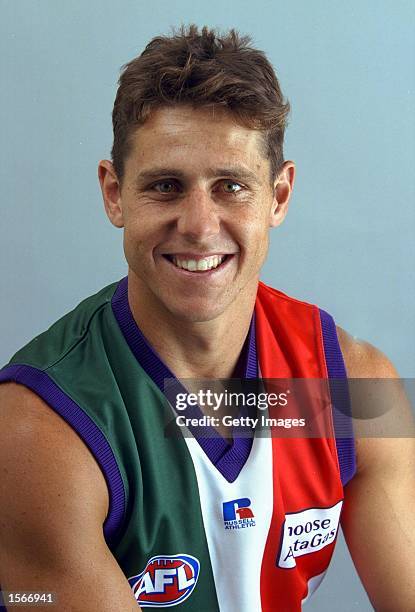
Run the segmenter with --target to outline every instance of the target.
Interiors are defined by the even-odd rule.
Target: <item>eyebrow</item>
[[[236,165],[232,166],[220,168],[207,168],[207,174],[210,177],[225,176],[231,176],[239,179],[258,183],[258,177],[256,173],[240,165]],[[162,177],[174,177],[182,180],[186,180],[186,175],[180,170],[174,168],[164,167],[157,168],[150,168],[138,173],[136,177],[136,185],[143,181],[155,179]]]

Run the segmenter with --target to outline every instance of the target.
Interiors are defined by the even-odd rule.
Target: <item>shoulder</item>
[[[335,326],[346,369],[349,378],[397,378],[399,375],[393,364],[383,352],[368,342],[354,337],[339,326]]]
[[[33,522],[39,521],[41,515],[50,517],[53,507],[58,514],[60,509],[72,507],[73,513],[82,513],[85,502],[85,493],[88,492],[88,510],[91,514],[91,520],[95,520],[102,526],[108,512],[108,492],[104,477],[92,454],[77,433],[37,395],[23,385],[12,383],[2,383],[0,387],[0,462],[3,468],[2,489],[9,500],[7,506],[22,514],[27,505],[33,508]]]
[[[5,591],[22,591],[29,586],[32,591],[44,591],[45,587],[54,591],[58,600],[68,604],[58,609],[110,611],[115,609],[138,610],[137,605],[125,576],[105,540],[102,526],[107,514],[106,485],[103,476],[86,447],[71,428],[38,397],[25,387],[12,383],[0,384],[0,463],[1,467],[0,490],[0,582]]]
[[[15,365],[24,364],[44,370],[50,367],[69,354],[81,344],[86,335],[91,334],[96,322],[102,320],[98,313],[111,313],[111,300],[119,283],[113,283],[81,301],[70,311],[51,324],[49,328],[43,331],[15,353],[8,365]],[[112,314],[106,318],[107,325],[112,319]],[[99,322],[96,327],[100,329]]]
[[[355,338],[338,326],[337,333],[346,368],[349,380],[349,388],[354,427],[357,468],[357,474],[365,473],[369,478],[375,473],[391,474],[391,478],[404,470],[404,466],[413,463],[414,441],[410,432],[414,430],[412,410],[398,373],[390,359],[380,350],[368,342]],[[354,379],[367,379],[359,382]]]

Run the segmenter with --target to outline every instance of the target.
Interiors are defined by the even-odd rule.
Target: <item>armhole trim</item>
[[[109,510],[103,526],[104,535],[108,545],[113,542],[123,522],[125,514],[125,493],[123,480],[115,457],[112,449],[106,438],[100,429],[81,407],[64,392],[60,388],[45,372],[32,366],[12,364],[0,370],[0,382],[12,381],[26,386],[37,394],[75,430],[89,448],[99,465],[106,480],[109,492]]]
[[[342,485],[346,485],[356,473],[356,457],[349,391],[347,380],[347,374],[333,318],[325,311],[319,308],[325,358],[329,380],[330,391],[333,407],[333,420],[336,439],[336,445]]]

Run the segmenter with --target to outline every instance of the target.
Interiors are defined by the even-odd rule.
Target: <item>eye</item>
[[[231,194],[235,194],[242,190],[242,186],[238,183],[234,181],[230,180],[227,180],[223,182],[223,188],[226,193]]]
[[[174,182],[168,180],[164,180],[154,184],[152,187],[154,189],[160,193],[164,194],[168,194],[173,193],[177,186]]]

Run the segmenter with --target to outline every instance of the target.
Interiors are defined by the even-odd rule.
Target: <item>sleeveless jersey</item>
[[[331,381],[347,379],[332,317],[318,307],[292,298],[259,282],[255,311],[236,373],[246,378],[281,379],[325,379],[333,402],[341,410],[324,412],[324,435],[317,437],[281,437],[272,425],[270,437],[235,437],[231,443],[219,437],[187,437],[175,423],[175,408],[163,392],[165,378],[175,378],[144,337],[133,318],[128,302],[128,282],[126,277],[90,297],[19,351],[0,372],[0,382],[15,381],[33,390],[72,426],[90,449],[105,476],[110,498],[109,512],[103,527],[106,540],[141,607],[176,607],[184,612],[261,612],[299,610],[323,579],[334,549],[343,499],[343,486],[355,473],[354,448],[346,385],[331,387]],[[177,435],[166,435],[166,427],[173,424]],[[317,410],[311,398],[309,411]]]

